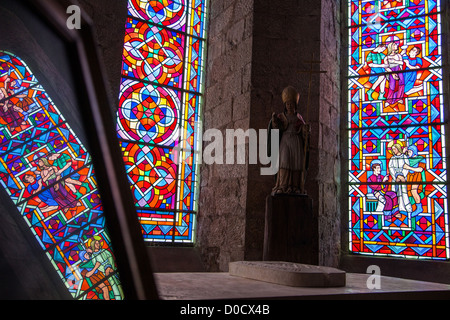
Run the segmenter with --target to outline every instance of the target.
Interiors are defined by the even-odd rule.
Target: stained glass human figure
[[[98,236],[95,236],[88,240],[86,250],[80,252],[79,255],[83,263],[79,266],[82,270],[81,273],[85,280],[89,282],[89,286],[95,286],[95,290],[102,295],[104,300],[109,300],[115,296],[119,297],[123,295],[121,288],[117,283],[117,280],[115,274],[115,265],[114,260],[110,252],[103,248],[103,242],[102,238]]]
[[[54,210],[58,209],[59,204],[56,202],[51,193],[48,189],[45,189],[42,183],[42,179],[40,175],[38,176],[31,172],[24,175],[22,180],[27,186],[27,190],[29,194],[37,194],[37,198],[45,205],[39,209],[44,213],[44,216],[47,217],[47,213]]]
[[[351,252],[360,254],[445,260],[450,259],[450,244],[448,211],[446,151],[445,118],[446,103],[444,88],[442,62],[446,60],[443,55],[442,36],[442,6],[440,0],[426,0],[414,1],[392,0],[381,1],[369,0],[348,0],[348,49],[349,57],[348,72],[349,186],[349,243]],[[375,204],[373,194],[380,189],[393,192],[398,201],[398,213],[394,214],[389,222],[381,211],[382,201]],[[378,174],[378,169],[371,171],[366,165],[379,162],[382,173]],[[378,83],[381,73],[387,82],[383,100],[382,82]],[[388,182],[383,183],[383,167],[389,177]],[[377,63],[382,55],[386,55],[381,65]],[[386,44],[385,51],[380,45]]]
[[[398,102],[403,103],[403,99],[405,90],[405,82],[403,73],[398,72],[402,70],[403,65],[403,61],[402,57],[399,52],[399,46],[397,42],[393,41],[386,46],[388,51],[386,56],[384,62],[387,66],[386,71],[390,72],[388,80],[388,92],[386,98],[386,105],[390,105],[394,104]]]
[[[414,217],[423,212],[421,200],[421,195],[424,191],[424,186],[418,183],[425,181],[426,162],[424,157],[418,155],[418,150],[416,146],[413,145],[406,148],[405,153],[407,155],[409,162],[409,166],[405,167],[409,170],[407,178],[407,181],[414,184],[409,185],[408,188],[409,188],[416,205],[416,209],[413,211],[411,216]]]
[[[0,117],[12,128],[18,127],[22,125],[26,125],[26,120],[28,116],[27,110],[28,112],[30,102],[28,98],[25,94],[15,94],[14,90],[20,88],[21,84],[21,80],[11,80],[8,76],[4,77],[3,87],[1,87],[0,100],[2,100],[0,111]],[[13,96],[16,98],[21,99],[18,103],[13,103],[9,98]]]
[[[372,190],[375,197],[379,201],[376,211],[382,211],[384,215],[386,221],[391,221],[392,217],[398,215],[398,201],[397,196],[395,192],[389,190],[386,184],[389,180],[389,176],[383,176],[381,173],[381,161],[377,160],[374,160],[371,165],[373,173],[368,179],[370,183],[369,186]]]
[[[49,189],[54,199],[63,210],[65,213],[70,209],[80,205],[76,198],[65,189],[65,183],[62,179],[61,181],[61,177],[58,173],[58,168],[51,165],[46,158],[41,158],[37,160],[37,164],[40,170],[43,183],[50,187]]]
[[[418,46],[414,46],[409,52],[408,55],[403,56],[404,62],[406,66],[404,70],[416,70],[421,68],[423,64],[422,59],[418,56],[422,50]],[[405,84],[405,88],[404,90],[406,95],[410,95],[419,91],[423,90],[423,84],[421,84],[416,86],[416,82],[418,75],[418,71],[410,71],[405,73],[404,72]]]
[[[50,152],[52,153],[47,154],[47,159],[53,162],[53,165],[57,167],[58,171],[56,173],[57,176],[65,177],[64,181],[65,185],[76,195],[78,191],[74,185],[81,186],[82,182],[79,180],[81,175],[76,172],[74,173],[73,165],[73,161],[71,157],[67,154],[63,153],[54,153]]]
[[[409,166],[409,160],[405,154],[403,153],[403,149],[401,145],[397,143],[394,143],[391,148],[392,152],[392,156],[389,162],[389,172],[393,180],[401,184],[394,185],[395,191],[397,195],[399,206],[399,211],[403,214],[412,212],[412,207],[408,196],[407,187],[405,183],[408,171],[406,166]]]
[[[371,68],[370,71],[371,76],[368,81],[372,84],[367,92],[368,100],[373,100],[373,94],[376,88],[380,87],[378,99],[384,99],[385,92],[386,88],[386,76],[384,75],[386,64],[384,64],[384,60],[386,56],[384,52],[386,49],[386,44],[380,44],[374,49],[369,53],[366,60],[368,65]]]

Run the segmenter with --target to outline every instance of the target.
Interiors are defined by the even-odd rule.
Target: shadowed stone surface
[[[239,262],[231,262],[229,268],[229,275],[236,276],[288,286],[301,287],[336,287],[345,286],[346,282],[346,273],[341,270],[329,267],[325,267],[287,262],[263,261],[265,262],[253,261],[243,261]]]
[[[318,218],[314,213],[312,199],[307,196],[279,195],[266,197],[266,204],[265,228],[263,261],[285,261],[315,265],[319,265],[319,241]],[[259,259],[245,259],[249,261],[261,260]]]

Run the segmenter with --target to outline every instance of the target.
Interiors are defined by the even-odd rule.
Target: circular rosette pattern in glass
[[[179,33],[148,24],[137,20],[129,19],[127,22],[123,57],[123,75],[164,85],[180,88],[182,87],[183,60],[184,56],[185,36]]]
[[[135,203],[141,207],[164,209],[173,209],[175,205],[176,183],[176,166],[170,157],[170,153],[163,148],[153,147],[131,143],[122,142],[122,149],[124,156],[124,160],[129,180],[130,180],[132,193],[135,199]]]
[[[128,3],[128,7],[129,13],[133,16],[144,20],[151,21],[156,24],[160,24],[166,27],[179,30],[185,31],[186,19],[186,0],[161,0],[157,1],[147,0],[130,0]]]
[[[166,88],[152,86],[130,80],[125,80],[122,84],[122,91],[118,113],[118,129],[119,137],[128,140],[156,144],[171,147],[177,141],[179,134],[179,127],[178,123],[180,104],[180,96],[173,90]]]

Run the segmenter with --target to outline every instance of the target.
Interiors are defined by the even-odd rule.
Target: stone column
[[[340,154],[347,152],[339,147],[341,129],[346,127],[346,123],[340,123],[341,103],[342,92],[341,81],[346,74],[341,74],[341,10],[341,0],[321,0],[321,11],[320,52],[321,69],[328,72],[320,76],[320,96],[319,100],[320,112],[318,119],[321,139],[321,143],[317,147],[319,151],[319,167],[316,178],[321,193],[318,211],[319,216],[320,248],[319,262],[323,265],[337,267],[339,262],[339,257],[341,245],[340,238],[341,223],[347,224],[340,220],[341,214],[339,201],[341,192],[347,192],[341,189],[340,177],[341,173]]]
[[[312,130],[310,167],[307,179],[307,193],[313,200],[313,209],[319,217],[319,264],[337,266],[340,245],[338,192],[339,188],[339,156],[338,151],[340,96],[340,53],[339,0],[278,0],[236,1],[216,0],[211,2],[208,45],[206,96],[204,111],[204,129],[266,129],[272,113],[282,111],[281,91],[288,85],[296,87],[301,93],[299,112],[305,115],[309,81],[308,75],[297,71],[309,70],[312,55],[323,63],[314,67],[328,73],[313,75],[310,94],[309,121]],[[249,164],[243,165],[202,165],[198,228],[198,244],[209,270],[227,270],[229,261],[246,260],[262,260],[264,237],[265,213],[265,200],[275,182],[275,176],[262,176],[260,172],[261,164]]]
[[[279,112],[283,110],[281,99],[281,92],[286,85],[293,85],[301,94],[299,111],[305,118],[308,113],[308,121],[311,125],[311,146],[310,165],[307,180],[307,193],[313,200],[313,211],[319,218],[319,264],[337,266],[340,246],[338,193],[339,179],[339,164],[338,143],[340,99],[340,50],[339,1],[330,0],[314,1],[287,0],[285,1],[255,1],[253,38],[254,40],[252,66],[252,93],[250,127],[257,128],[265,128],[273,111]],[[251,188],[255,185],[273,185],[274,178],[260,176],[258,166],[250,166],[248,180],[246,232],[246,258],[252,260],[260,258],[264,205],[263,196],[269,192],[269,188]],[[312,55],[322,63],[312,67],[317,71],[322,70],[326,73],[312,75],[309,111],[306,110],[308,96],[309,74],[296,72],[309,70],[311,66],[307,61],[311,61]]]
[[[227,129],[240,129],[247,130],[250,126],[250,111],[251,81],[253,9],[253,0],[215,0],[210,2],[207,63],[206,64],[206,89],[203,116],[203,130],[218,129],[222,132],[224,137]],[[197,243],[207,270],[212,271],[227,270],[229,261],[244,260],[246,208],[248,183],[248,164],[225,164],[225,154],[222,164],[203,164],[201,168],[201,184],[199,204]],[[205,142],[203,148],[209,143]]]

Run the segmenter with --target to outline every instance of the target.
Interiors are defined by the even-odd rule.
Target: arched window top
[[[349,135],[349,188],[350,252],[378,256],[391,256],[426,259],[449,259],[449,245],[446,156],[442,64],[442,50],[441,9],[439,0],[388,0],[384,1],[364,0],[348,0],[348,120],[347,124]]]
[[[123,299],[122,291],[105,222],[102,205],[96,185],[94,170],[89,154],[77,136],[25,62],[13,54],[0,50],[0,183],[17,209],[16,213],[22,216],[36,240],[51,262],[62,281],[75,299]]]

